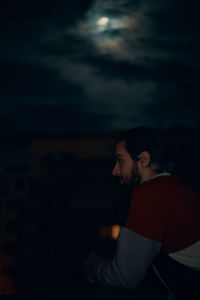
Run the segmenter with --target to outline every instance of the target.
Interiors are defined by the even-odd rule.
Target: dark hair
[[[122,132],[117,140],[117,144],[120,142],[125,141],[125,145],[126,149],[131,156],[134,161],[137,161],[139,155],[142,151],[146,151],[150,153],[150,165],[155,164],[157,167],[157,172],[172,172],[174,165],[173,160],[174,162],[174,152],[172,147],[166,139],[155,129],[144,127],[140,127],[131,129]]]

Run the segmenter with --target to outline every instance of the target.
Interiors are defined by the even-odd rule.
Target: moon
[[[107,17],[103,17],[101,18],[97,21],[98,26],[99,25],[102,26],[106,26],[110,21],[111,20]]]

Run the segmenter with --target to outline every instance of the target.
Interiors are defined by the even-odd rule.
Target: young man
[[[175,177],[171,175],[171,170],[173,166],[171,152],[167,143],[152,130],[145,128],[138,128],[123,132],[116,144],[115,153],[116,162],[112,174],[118,177],[121,184],[133,187],[133,191],[128,218],[125,227],[118,227],[117,242],[117,251],[115,257],[110,261],[97,257],[88,260],[86,267],[90,281],[93,282],[97,281],[106,286],[112,286],[133,289],[137,289],[146,280],[149,270],[152,269],[166,288],[173,292],[177,299],[187,299],[184,297],[191,297],[191,293],[198,292],[197,283],[199,279],[200,265],[200,201],[184,184]]]

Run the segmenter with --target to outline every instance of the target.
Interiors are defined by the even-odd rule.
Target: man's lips
[[[123,178],[120,177],[119,180],[120,184],[124,184],[124,182]]]

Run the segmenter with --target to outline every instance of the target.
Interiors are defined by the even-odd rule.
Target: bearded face
[[[112,175],[118,177],[120,184],[124,185],[128,187],[134,187],[134,186],[139,184],[140,182],[140,177],[138,173],[138,170],[137,165],[131,157],[129,153],[127,151],[125,147],[125,142],[123,141],[119,143],[118,143],[115,150],[115,158],[116,160],[114,168],[113,167]]]

